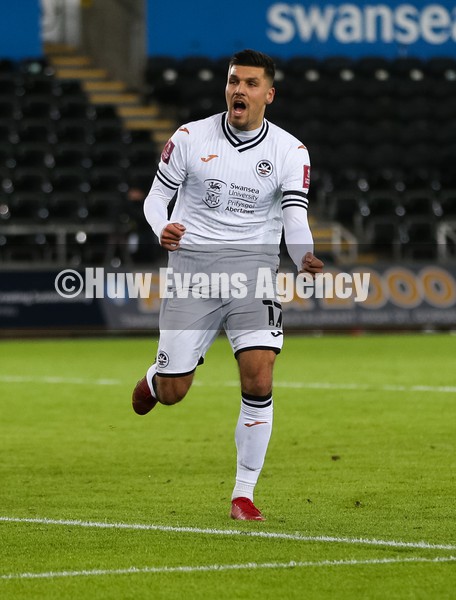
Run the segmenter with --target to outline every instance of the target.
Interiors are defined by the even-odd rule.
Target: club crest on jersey
[[[219,180],[209,179],[205,180],[206,188],[206,192],[203,200],[209,208],[216,208],[221,205],[222,199],[222,195],[226,187],[225,183]]]
[[[273,171],[273,166],[271,162],[267,160],[262,160],[257,163],[256,167],[256,171],[259,176],[263,177],[267,177],[271,175]]]
[[[164,350],[159,350],[158,354],[157,355],[157,363],[160,368],[164,368],[168,366],[169,362],[169,357],[166,352],[162,351]]]

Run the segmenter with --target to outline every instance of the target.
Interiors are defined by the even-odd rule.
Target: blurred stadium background
[[[296,135],[309,147],[312,164],[310,213],[317,251],[332,272],[366,271],[371,274],[370,298],[361,306],[350,300],[297,300],[286,306],[288,327],[300,330],[454,329],[456,321],[456,27],[454,6],[451,2],[311,3],[290,4],[256,0],[243,7],[219,6],[206,0],[161,4],[147,0],[26,0],[0,8],[0,331],[9,336],[12,332],[149,331],[157,326],[158,286],[147,299],[62,299],[54,289],[55,276],[60,270],[102,267],[111,272],[157,270],[165,258],[143,217],[141,205],[153,178],[161,148],[179,124],[224,110],[224,90],[228,57],[239,48],[254,47],[275,57],[277,66],[276,99],[265,116]]]

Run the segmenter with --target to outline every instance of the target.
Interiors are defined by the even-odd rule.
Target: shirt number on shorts
[[[269,300],[263,300],[263,304],[267,307],[268,315],[268,322],[269,326],[280,328],[282,327],[282,308],[280,303],[275,301]]]

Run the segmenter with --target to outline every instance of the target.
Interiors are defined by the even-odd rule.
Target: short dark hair
[[[264,69],[266,76],[270,78],[272,83],[274,82],[275,74],[275,65],[271,57],[261,52],[250,49],[246,49],[241,51],[240,51],[233,55],[229,63],[229,68],[234,65],[259,67]]]

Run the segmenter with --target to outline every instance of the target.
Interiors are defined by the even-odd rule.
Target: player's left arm
[[[306,272],[313,275],[322,272],[324,263],[313,254],[314,250],[313,238],[308,221],[307,211],[308,207],[308,194],[310,183],[310,161],[307,149],[302,145],[296,145],[287,155],[287,168],[282,185],[282,205],[285,240],[288,252],[299,272]]]

